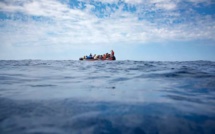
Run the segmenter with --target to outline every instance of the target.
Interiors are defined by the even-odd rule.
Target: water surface
[[[88,133],[137,134],[164,134],[168,133],[175,134],[184,133],[203,134],[211,134],[215,132],[215,62],[205,61],[175,62],[126,61],[74,61],[70,60],[60,61],[28,60],[14,61],[0,61],[0,134],[24,134],[47,133],[49,134]]]

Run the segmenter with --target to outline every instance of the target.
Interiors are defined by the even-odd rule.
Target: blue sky
[[[108,52],[112,49],[115,50],[116,58],[119,60],[159,60],[163,61],[204,60],[210,60],[215,61],[215,0],[8,0],[0,0],[0,59],[71,59],[75,60],[82,56],[90,53],[101,54]]]

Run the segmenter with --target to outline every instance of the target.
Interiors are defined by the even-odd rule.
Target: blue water
[[[215,62],[205,61],[179,62],[160,62],[138,61],[74,61],[70,60],[60,61],[25,60],[19,61],[0,61],[0,134],[38,134],[42,133],[47,134],[104,134],[169,134],[215,134]]]

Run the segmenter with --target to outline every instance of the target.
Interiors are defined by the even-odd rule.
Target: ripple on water
[[[160,134],[173,133],[213,134],[215,131],[215,80],[215,62],[205,61],[179,62],[127,61],[97,61],[93,62],[68,60],[60,61],[26,60],[16,61],[0,61],[0,133],[8,134],[13,133],[96,133],[129,133],[133,134],[142,133]]]

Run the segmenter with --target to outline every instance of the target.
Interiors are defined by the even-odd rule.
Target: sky
[[[153,61],[179,61],[206,60],[215,61],[215,0],[0,0],[0,60],[7,60],[35,59],[54,60],[76,60],[85,55],[110,53],[110,50],[115,50],[115,55],[117,60],[130,60]]]

